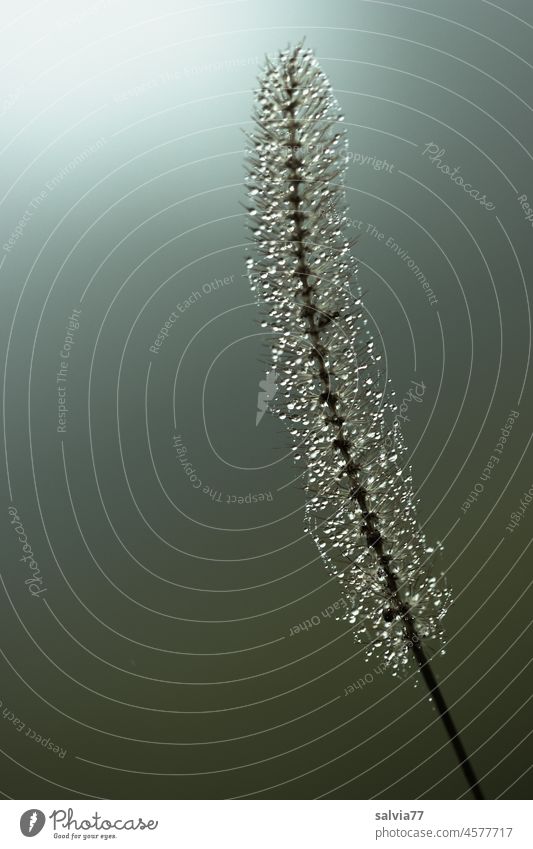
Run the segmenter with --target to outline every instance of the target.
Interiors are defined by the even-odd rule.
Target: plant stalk
[[[350,445],[343,432],[344,421],[337,413],[337,396],[332,390],[331,376],[325,362],[325,350],[321,344],[320,330],[336,317],[325,315],[313,300],[315,288],[310,282],[312,274],[306,259],[306,249],[304,229],[305,213],[302,208],[301,183],[297,161],[294,154],[289,163],[290,182],[296,188],[291,197],[292,216],[295,226],[293,241],[295,253],[298,262],[296,274],[301,285],[302,307],[302,317],[306,318],[307,330],[323,390],[323,398],[331,414],[329,420],[336,431],[333,443],[345,461],[345,468],[351,483],[350,497],[358,504],[364,524],[362,530],[366,536],[368,546],[372,548],[384,573],[392,607],[387,609],[384,614],[403,619],[406,641],[416,660],[421,674],[436,705],[464,775],[475,799],[484,799],[481,788],[442,693],[423,649],[408,605],[403,602],[390,555],[386,553],[379,528],[379,516],[367,507],[367,493],[360,480],[361,467],[350,453]],[[286,89],[290,147],[292,151],[298,150],[298,140],[295,97],[299,94],[295,76],[295,59],[289,63],[289,79]]]
[[[469,759],[456,726],[439,685],[432,670],[431,666],[420,643],[412,645],[412,651],[416,659],[421,674],[427,686],[431,696],[438,710],[439,714],[450,740],[465,778],[475,799],[484,799],[484,797],[479,780]]]

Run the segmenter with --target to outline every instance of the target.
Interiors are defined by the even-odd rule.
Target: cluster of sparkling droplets
[[[337,577],[350,604],[347,616],[357,638],[366,643],[368,656],[380,656],[395,673],[405,669],[413,642],[430,640],[430,646],[442,651],[441,621],[450,599],[442,580],[431,576],[431,552],[417,521],[410,473],[400,468],[404,450],[393,400],[385,401],[379,362],[355,282],[356,266],[351,250],[354,245],[345,237],[346,211],[343,178],[348,159],[345,133],[337,125],[342,118],[328,82],[311,51],[301,46],[280,53],[277,62],[267,61],[257,94],[254,131],[248,136],[248,185],[250,225],[256,248],[254,257],[248,260],[249,277],[263,314],[263,326],[272,330],[272,363],[277,375],[278,393],[270,408],[289,425],[296,460],[305,466],[306,526],[330,572]]]

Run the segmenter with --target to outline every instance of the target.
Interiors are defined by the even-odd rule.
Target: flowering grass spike
[[[351,253],[353,245],[345,234],[347,222],[343,176],[349,159],[345,132],[337,126],[342,119],[330,85],[311,51],[301,45],[280,53],[276,64],[267,59],[257,98],[254,130],[249,136],[248,165],[248,209],[255,250],[248,262],[249,277],[263,312],[263,325],[272,331],[272,368],[277,374],[277,394],[269,407],[289,425],[296,460],[305,464],[306,528],[317,544],[322,559],[351,601],[348,614],[357,638],[366,642],[369,655],[378,654],[395,673],[405,670],[414,656],[436,704],[475,794],[481,793],[423,648],[424,642],[441,651],[443,644],[441,621],[449,603],[449,592],[431,572],[431,553],[417,519],[411,477],[400,465],[405,451],[392,401],[386,401],[379,357],[368,329],[356,277],[356,263]]]

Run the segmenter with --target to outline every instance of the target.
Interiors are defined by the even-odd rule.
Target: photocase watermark
[[[352,609],[353,605],[353,601],[345,597],[342,597],[337,600],[323,609],[320,613],[313,616],[291,627],[289,632],[289,636],[294,636],[307,631],[319,625],[324,619],[328,619],[333,616],[335,619],[342,618],[335,615]]]
[[[223,71],[242,67],[257,66],[263,62],[262,58],[255,56],[242,58],[231,58],[213,62],[186,66],[181,69],[170,71],[166,71],[151,79],[147,80],[113,96],[114,102],[121,102],[141,96],[148,92],[170,83],[179,82],[207,73],[217,74]]]
[[[433,142],[426,143],[421,156],[427,156],[429,161],[442,173],[458,186],[468,195],[489,211],[493,211],[496,208],[494,203],[488,201],[485,194],[482,195],[478,189],[473,188],[471,184],[464,181],[463,177],[459,173],[462,167],[456,166],[452,169],[449,165],[443,162],[443,158],[446,153],[446,149]]]
[[[421,403],[426,390],[426,386],[423,381],[416,381],[412,379],[408,390],[404,395],[400,403],[396,405],[397,411],[392,421],[391,431],[387,435],[384,441],[384,445],[388,451],[394,446],[396,436],[401,430],[401,422],[411,421],[407,415],[411,403]]]
[[[158,354],[161,347],[168,337],[174,325],[179,319],[184,314],[195,304],[205,296],[213,292],[232,284],[235,278],[234,274],[221,278],[217,278],[202,285],[201,290],[195,290],[185,299],[177,303],[175,310],[172,311],[165,322],[160,329],[158,334],[153,343],[149,348],[150,353]]]
[[[277,392],[277,375],[275,370],[269,370],[264,380],[259,381],[259,390],[257,400],[256,427],[257,427],[268,409],[269,401],[273,400]]]
[[[96,839],[108,840],[117,838],[122,832],[153,831],[158,828],[159,821],[152,819],[145,820],[142,816],[122,817],[112,820],[96,812],[88,817],[75,815],[74,808],[62,809],[54,809],[48,816],[42,811],[36,808],[30,808],[21,815],[20,822],[20,828],[23,835],[31,837],[40,832],[48,819],[51,823],[55,838],[85,841]]]
[[[176,458],[188,479],[192,488],[200,491],[209,497],[213,501],[219,503],[247,505],[263,502],[273,502],[273,495],[271,491],[255,492],[250,492],[243,494],[235,494],[222,492],[214,488],[209,484],[203,482],[188,456],[188,450],[182,439],[181,435],[177,434],[173,436],[173,445],[175,452]]]
[[[44,736],[39,733],[28,725],[12,711],[8,709],[0,698],[0,707],[2,710],[2,718],[8,723],[12,724],[19,734],[24,732],[24,736],[60,758],[61,759],[65,758],[68,749],[62,747],[54,742],[49,736]]]
[[[507,441],[511,433],[514,424],[519,415],[519,411],[511,411],[504,425],[500,430],[500,435],[496,444],[478,480],[461,507],[463,514],[466,513],[484,491],[486,482],[490,480],[494,469],[499,462]]]
[[[27,837],[31,837],[39,834],[46,822],[46,818],[43,812],[38,809],[29,809],[22,814],[20,818],[20,829],[23,835]]]
[[[530,226],[533,227],[533,209],[528,201],[528,196],[525,194],[523,194],[518,197],[518,201],[522,210],[525,220],[529,222]]]
[[[414,402],[418,403],[422,403],[422,399],[425,393],[426,387],[423,381],[416,381],[412,379],[411,381],[411,385],[398,406],[398,411],[392,423],[399,425],[401,421],[410,421],[407,415],[406,416],[410,404]]]
[[[27,225],[39,207],[46,198],[48,193],[46,191],[42,191],[31,199],[14,229],[11,233],[8,239],[3,245],[3,249],[5,253],[9,253],[17,242],[22,236]]]
[[[344,689],[344,696],[351,695],[357,690],[361,690],[374,682],[376,676],[382,675],[388,665],[384,662],[381,662],[378,666],[373,668],[371,672],[366,673],[364,676],[349,684]]]
[[[7,509],[11,522],[23,551],[23,555],[20,560],[29,571],[29,575],[24,582],[32,596],[39,597],[48,590],[43,584],[43,577],[35,557],[16,507],[12,506]]]
[[[334,149],[330,143],[323,143],[317,142],[305,143],[299,142],[295,144],[288,137],[268,143],[263,143],[260,149],[261,153],[274,152],[278,154],[284,152],[287,157],[293,156],[300,159],[305,154],[313,156],[332,157]],[[361,153],[345,148],[341,150],[340,156],[346,165],[353,163],[363,166],[368,166],[377,171],[386,171],[391,174],[395,166],[387,160],[378,159],[375,155]]]
[[[438,299],[434,293],[426,276],[418,265],[402,247],[394,240],[392,236],[388,236],[378,228],[375,224],[364,222],[361,220],[348,217],[346,220],[346,225],[360,232],[370,236],[383,244],[404,262],[414,275],[424,291],[429,303],[433,306],[438,303]]]
[[[258,153],[263,155],[270,152],[279,155],[284,155],[288,158],[294,157],[300,161],[304,155],[323,158],[327,156],[331,158],[333,151],[331,144],[318,141],[308,143],[304,142],[296,142],[291,141],[289,131],[280,130],[280,135],[275,141],[269,142],[263,142],[256,147]],[[346,147],[341,154],[346,164],[350,161],[351,156]],[[251,209],[251,214],[255,215],[255,210]],[[285,133],[284,137],[281,133]]]
[[[69,411],[66,405],[67,382],[70,365],[70,358],[73,347],[75,343],[75,335],[80,326],[79,319],[81,313],[81,309],[73,309],[70,316],[67,319],[65,336],[62,347],[59,353],[60,358],[59,365],[59,369],[56,375],[57,403],[58,420],[57,429],[57,433],[66,433],[67,427],[67,414]]]
[[[431,287],[427,278],[418,265],[402,247],[390,236],[384,242],[386,247],[403,261],[414,275],[424,291],[429,304],[433,306],[439,302]],[[379,234],[380,240],[384,239],[384,234]],[[373,232],[371,235],[375,235]]]
[[[377,159],[376,157],[369,154],[364,154],[352,151],[349,151],[346,158],[348,162],[352,162],[364,166],[370,166],[376,171],[385,171],[391,174],[395,166],[391,163],[386,160]]]
[[[367,686],[374,683],[376,677],[382,674],[389,666],[388,662],[382,661],[378,665],[361,677],[347,685],[344,689],[344,697],[362,690]],[[411,649],[416,645],[421,643],[421,638],[415,633],[412,638],[403,640],[402,644],[406,650]]]
[[[46,182],[44,188],[30,200],[22,216],[4,244],[3,249],[5,253],[10,253],[13,249],[15,245],[22,237],[26,228],[35,214],[43,203],[49,196],[63,181],[67,177],[74,171],[94,153],[101,149],[105,145],[106,141],[102,136],[93,144],[88,146],[65,165],[52,177]]]
[[[99,13],[107,7],[113,7],[115,0],[97,0],[97,2],[83,8],[82,12],[57,22],[57,25],[59,29],[66,26],[73,26],[84,21],[88,18]]]
[[[520,505],[510,516],[510,520],[506,527],[510,534],[516,529],[522,520],[529,505],[533,499],[533,483],[528,491],[524,492],[523,496],[520,501]]]

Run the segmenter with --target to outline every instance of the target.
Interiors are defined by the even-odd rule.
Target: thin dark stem
[[[336,318],[338,314],[331,315],[321,309],[314,299],[316,287],[313,283],[313,274],[307,260],[307,247],[305,237],[305,215],[300,187],[302,182],[298,158],[294,154],[286,162],[293,190],[289,198],[294,229],[292,240],[297,261],[296,275],[300,285],[300,294],[302,306],[301,315],[306,321],[308,335],[311,342],[311,355],[315,361],[323,391],[320,397],[330,410],[327,419],[335,431],[332,443],[345,460],[345,471],[350,482],[350,497],[359,507],[364,524],[360,530],[366,535],[367,545],[375,552],[385,580],[390,606],[383,611],[385,622],[397,617],[402,620],[405,640],[417,661],[421,674],[436,705],[473,796],[478,799],[484,799],[478,780],[472,767],[446,703],[423,649],[409,605],[403,601],[390,554],[386,551],[380,531],[378,514],[370,509],[367,502],[367,492],[362,481],[360,464],[351,456],[351,444],[344,432],[344,420],[338,413],[337,404],[338,398],[333,389],[332,375],[326,364],[325,356],[326,350],[322,344],[321,330]],[[296,112],[299,93],[296,78],[296,59],[293,55],[288,67],[288,83],[285,90],[287,101],[286,110],[288,121],[290,150],[297,151],[299,144]]]
[[[484,799],[480,784],[462,742],[458,731],[441,690],[432,670],[421,644],[413,645],[412,650],[418,664],[420,672],[426,684],[439,713],[457,757],[460,766],[475,799]]]

